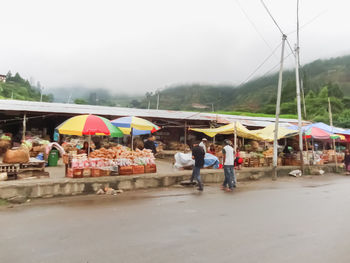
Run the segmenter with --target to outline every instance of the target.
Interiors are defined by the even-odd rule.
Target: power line
[[[272,14],[266,5],[263,0],[260,0],[263,6],[276,26],[282,35],[286,35],[278,24],[276,20],[273,16]],[[294,51],[288,39],[286,39],[288,46],[293,53],[294,55]]]
[[[262,77],[264,77],[269,74],[280,65],[280,62],[279,62],[262,75]],[[284,61],[285,60],[293,54],[291,51],[287,56],[284,57]]]
[[[274,23],[279,30],[282,35],[284,35],[284,33],[281,28],[278,24],[274,17],[272,15],[270,11],[266,5],[263,0],[260,0],[262,4],[272,20],[273,20]]]
[[[241,10],[242,12],[245,16],[256,32],[260,37],[266,45],[271,51],[273,50],[271,46],[264,37],[263,35],[258,28],[254,22],[249,16],[248,14],[240,3],[239,0],[236,0],[236,2],[238,6]],[[277,59],[278,59],[278,57],[274,55]]]
[[[301,30],[313,22],[322,15],[326,13],[327,11],[328,10],[324,10],[322,11],[311,19],[309,20],[304,24],[300,26],[299,30]],[[288,35],[293,34],[297,32],[297,30],[294,30],[292,31],[286,34]]]
[[[299,0],[297,0],[297,48],[299,48]]]
[[[262,63],[258,65],[258,67],[251,73],[250,73],[246,79],[238,85],[238,87],[242,85],[248,81],[264,64],[272,57],[280,46],[281,46],[282,42],[272,51],[272,53],[267,57],[266,57]]]

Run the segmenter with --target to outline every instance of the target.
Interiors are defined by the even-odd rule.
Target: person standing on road
[[[225,178],[222,186],[222,190],[229,192],[233,191],[233,187],[235,187],[234,168],[234,151],[232,146],[230,140],[225,140],[225,146],[222,151],[223,152],[223,156],[224,172]]]
[[[199,145],[199,146],[203,148],[204,152],[207,153],[207,148],[206,143],[207,145],[207,139],[205,138],[203,138]]]
[[[192,174],[191,181],[196,180],[198,184],[198,189],[199,191],[203,191],[203,184],[201,180],[200,173],[200,169],[203,168],[204,164],[204,160],[205,152],[202,147],[200,147],[198,143],[196,143],[193,145],[192,154],[192,159],[196,160],[195,161],[195,165],[194,163]]]

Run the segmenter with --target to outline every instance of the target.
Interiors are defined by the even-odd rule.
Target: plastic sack
[[[219,167],[219,160],[216,156],[209,153],[207,153],[205,154],[204,163],[204,168],[208,167],[213,166],[213,168],[218,169]]]
[[[192,158],[192,153],[176,153],[174,157],[175,158],[175,162],[174,167],[179,169],[180,168],[193,166],[195,163],[195,162]],[[215,156],[211,154],[207,153],[206,152],[204,159],[204,168],[212,166],[217,169],[219,168],[219,159]]]
[[[302,176],[302,171],[300,170],[294,170],[290,172],[289,175],[292,176],[296,177],[301,176]]]

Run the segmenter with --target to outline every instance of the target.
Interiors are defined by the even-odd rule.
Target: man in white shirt
[[[207,139],[205,138],[203,138],[201,142],[200,141],[199,146],[203,148],[204,152],[207,153],[207,146],[206,148]]]
[[[229,140],[225,140],[225,146],[222,151],[223,153],[223,157],[224,171],[225,179],[223,183],[222,189],[226,191],[231,192],[235,186],[234,169],[234,158],[235,160],[234,154],[234,150],[232,146],[231,145],[231,141]]]

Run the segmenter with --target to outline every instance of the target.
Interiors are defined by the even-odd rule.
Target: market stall
[[[132,152],[130,148],[120,145],[109,149],[103,148],[91,152],[89,156],[86,154],[82,154],[74,155],[70,161],[70,165],[67,172],[67,176],[75,178],[88,177],[94,177],[114,175],[127,175],[149,173],[156,173],[156,168],[155,159],[153,153],[149,150],[146,149],[142,150],[137,149]]]
[[[74,117],[61,124],[57,129],[59,133],[64,134],[80,136],[88,136],[88,146],[81,149],[74,148],[74,144],[82,141],[75,139],[64,145],[65,149],[69,152],[64,157],[64,162],[66,165],[66,176],[71,178],[92,177],[115,175],[126,175],[156,172],[156,167],[154,155],[151,151],[146,149],[142,150],[137,149],[133,151],[129,148],[115,143],[111,144],[108,149],[103,147],[99,149],[93,150],[92,148],[91,135],[97,135],[115,137],[123,137],[124,133],[118,127],[114,126],[111,122],[104,118],[92,115],[84,115]]]
[[[49,176],[49,173],[45,171],[45,162],[43,159],[31,157],[30,154],[32,148],[32,144],[26,141],[22,143],[20,147],[9,148],[5,153],[2,160],[2,164],[0,166],[0,171],[2,175],[0,180],[17,179],[40,178]]]
[[[228,135],[235,135],[242,138],[242,143],[234,139],[235,148],[239,151],[239,157],[243,159],[241,164],[245,167],[252,167],[271,166],[273,157],[273,143],[272,145],[273,137],[274,125],[270,125],[262,129],[254,130],[250,130],[245,127],[239,122],[235,122],[227,125],[222,126],[218,128],[204,129],[191,128],[190,130],[203,133],[211,137],[213,137],[219,134]],[[293,136],[297,133],[284,127],[280,127],[278,133],[278,138],[279,140]],[[218,158],[221,154],[221,147],[217,145],[214,145]],[[282,162],[282,156],[278,158],[278,162],[281,166]]]
[[[159,130],[161,128],[160,127],[147,120],[138,117],[132,116],[128,116],[126,117],[122,117],[111,121],[112,125],[119,128],[123,133],[131,136],[131,148],[133,151],[134,145],[133,140],[135,135],[141,135],[153,133]]]

